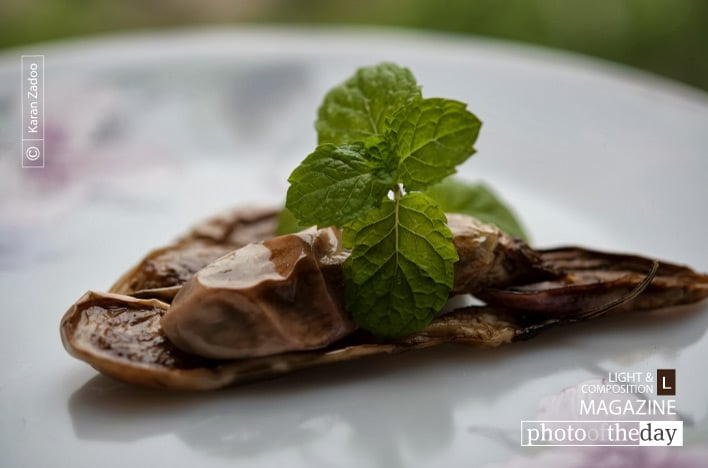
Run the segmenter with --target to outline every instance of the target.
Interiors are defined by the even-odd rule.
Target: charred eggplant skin
[[[487,301],[487,306],[461,308],[440,316],[421,331],[390,342],[381,342],[354,327],[342,307],[343,286],[341,266],[348,253],[340,247],[337,231],[316,231],[256,243],[268,252],[272,269],[261,270],[260,281],[241,273],[241,288],[236,288],[223,267],[229,261],[209,263],[217,266],[199,278],[205,265],[180,277],[175,284],[165,285],[157,274],[159,288],[144,288],[133,280],[146,277],[143,270],[153,268],[144,260],[121,278],[114,288],[124,288],[129,294],[88,292],[69,308],[60,324],[61,339],[68,352],[104,373],[122,381],[150,387],[190,390],[205,390],[277,376],[303,368],[354,359],[375,354],[389,354],[451,342],[490,347],[529,339],[550,328],[595,318],[609,312],[622,313],[698,302],[708,297],[708,277],[683,266],[632,255],[605,253],[572,246],[538,251],[490,226],[460,215],[447,216],[461,260],[456,266],[455,293],[471,292]],[[191,311],[199,311],[199,304],[189,302],[212,294],[190,292],[190,285],[199,282],[198,288],[211,288],[231,294],[256,294],[245,299],[256,305],[254,324],[278,331],[282,336],[263,346],[263,333],[254,341],[247,326],[237,338],[245,343],[234,357],[217,358],[193,348],[193,343],[181,344],[166,331],[171,327],[190,322],[177,319],[170,325],[170,315],[181,308],[188,319]],[[199,226],[167,249],[171,255],[162,258],[166,272],[180,268],[182,252],[191,257],[200,244],[230,248],[234,238],[243,240],[256,232],[263,237],[273,237],[275,211],[261,213],[256,217],[235,211]],[[323,296],[329,297],[329,304],[318,312],[306,311],[304,304],[318,301]],[[295,292],[309,289],[309,294],[295,299]],[[242,315],[232,302],[226,309]],[[241,228],[250,230],[248,234],[238,233]],[[243,271],[253,272],[254,264]],[[159,299],[174,300],[172,305]],[[300,320],[309,313],[311,320]]]
[[[182,287],[162,321],[162,327],[171,341],[185,352],[216,359],[250,358],[288,352],[323,348],[352,333],[357,328],[344,308],[343,264],[350,253],[342,247],[341,232],[333,227],[317,230],[313,228],[300,233],[282,236],[245,246],[221,257],[194,274]],[[537,267],[541,262],[537,255],[522,242],[507,235],[494,226],[482,223],[468,216],[449,215],[448,220],[460,258],[456,264],[454,293],[474,293],[486,288],[514,284],[529,278],[545,278],[555,275]]]
[[[300,352],[293,352],[247,359],[215,360],[184,353],[172,344],[161,329],[160,322],[169,308],[166,303],[110,293],[88,292],[69,308],[60,324],[62,344],[71,355],[88,363],[100,372],[121,381],[140,386],[162,389],[195,391],[212,390],[228,386],[277,377],[301,369],[357,359],[368,356],[397,353],[452,342],[484,347],[493,347],[518,340],[528,325],[496,310],[485,308],[460,309],[437,319],[422,331],[393,342],[383,343],[364,333],[356,332],[324,349]]]
[[[173,343],[185,352],[216,359],[252,358],[274,354],[323,348],[352,333],[356,327],[343,307],[342,265],[349,253],[342,248],[339,230],[329,228],[278,237],[244,247],[219,259],[197,273],[182,287],[162,322],[166,334]],[[577,248],[536,251],[520,240],[510,237],[494,226],[482,223],[471,217],[451,214],[448,221],[460,259],[456,264],[453,294],[473,294],[493,307],[546,318],[572,320],[602,314],[616,307],[634,308],[661,307],[699,300],[706,295],[705,276],[696,274],[687,268],[629,255],[614,255]]]
[[[195,273],[225,254],[248,244],[273,237],[276,228],[279,211],[269,208],[237,208],[207,219],[196,225],[187,233],[169,245],[151,251],[137,264],[118,279],[108,292],[146,298],[157,297],[168,302],[172,300],[182,284],[188,281]]]

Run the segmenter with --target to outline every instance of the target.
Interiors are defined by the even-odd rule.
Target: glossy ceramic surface
[[[519,45],[464,38],[375,30],[240,29],[173,32],[41,45],[0,55],[0,392],[0,466],[78,466],[265,467],[572,466],[662,466],[671,461],[683,466],[708,460],[708,377],[706,373],[708,304],[651,314],[609,318],[549,332],[531,341],[492,351],[452,346],[310,370],[271,381],[207,394],[175,394],[133,388],[100,375],[62,350],[57,327],[62,313],[88,289],[104,290],[147,251],[170,240],[195,221],[233,205],[269,205],[283,202],[288,173],[315,146],[314,117],[323,93],[359,66],[390,59],[413,69],[426,95],[452,97],[466,102],[484,122],[476,154],[461,170],[462,177],[487,181],[516,209],[537,246],[575,244],[664,258],[708,272],[708,216],[708,98],[701,91],[606,63]],[[685,447],[672,449],[520,448],[519,421],[530,419],[574,419],[564,400],[585,381],[606,378],[610,371],[653,371],[658,368],[677,368],[677,405],[685,427]],[[22,52],[46,55],[46,169],[20,170],[19,56]]]

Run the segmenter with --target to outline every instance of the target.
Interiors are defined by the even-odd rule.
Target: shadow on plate
[[[461,409],[491,405],[527,382],[578,368],[596,374],[607,361],[617,362],[620,369],[653,355],[674,356],[703,337],[708,326],[708,307],[691,306],[650,313],[606,318],[589,323],[556,329],[527,342],[492,350],[483,350],[452,345],[394,356],[374,357],[327,367],[306,370],[273,380],[206,393],[174,393],[133,387],[99,375],[87,382],[70,397],[68,406],[76,436],[88,440],[126,442],[159,435],[174,434],[190,447],[209,454],[243,459],[286,451],[301,457],[304,464],[330,463],[346,458],[348,453],[368,456],[363,464],[391,467],[406,466],[404,452],[423,459],[449,447],[458,429],[455,416]],[[474,433],[486,435],[487,439],[518,449],[518,441],[500,437],[494,421],[468,421],[463,424],[475,427]],[[327,454],[338,458],[330,460],[320,459]],[[510,415],[513,420],[522,419],[525,415]]]

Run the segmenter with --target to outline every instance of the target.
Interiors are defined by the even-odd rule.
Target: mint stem
[[[396,270],[398,270],[399,260],[398,256],[400,247],[399,242],[399,212],[400,200],[402,196],[402,190],[400,184],[396,184],[396,187],[394,191],[394,199],[395,227],[395,246],[396,266]]]

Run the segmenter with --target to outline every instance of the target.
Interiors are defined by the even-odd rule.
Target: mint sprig
[[[456,167],[472,155],[481,123],[461,102],[439,98],[423,99],[411,71],[393,64],[385,63],[360,69],[350,79],[328,92],[319,110],[316,124],[319,145],[290,176],[286,205],[300,225],[343,226],[345,247],[352,250],[344,265],[346,307],[359,326],[383,338],[392,338],[417,331],[426,326],[443,307],[453,284],[454,264],[458,259],[444,213],[432,198],[420,192],[456,171]]]

